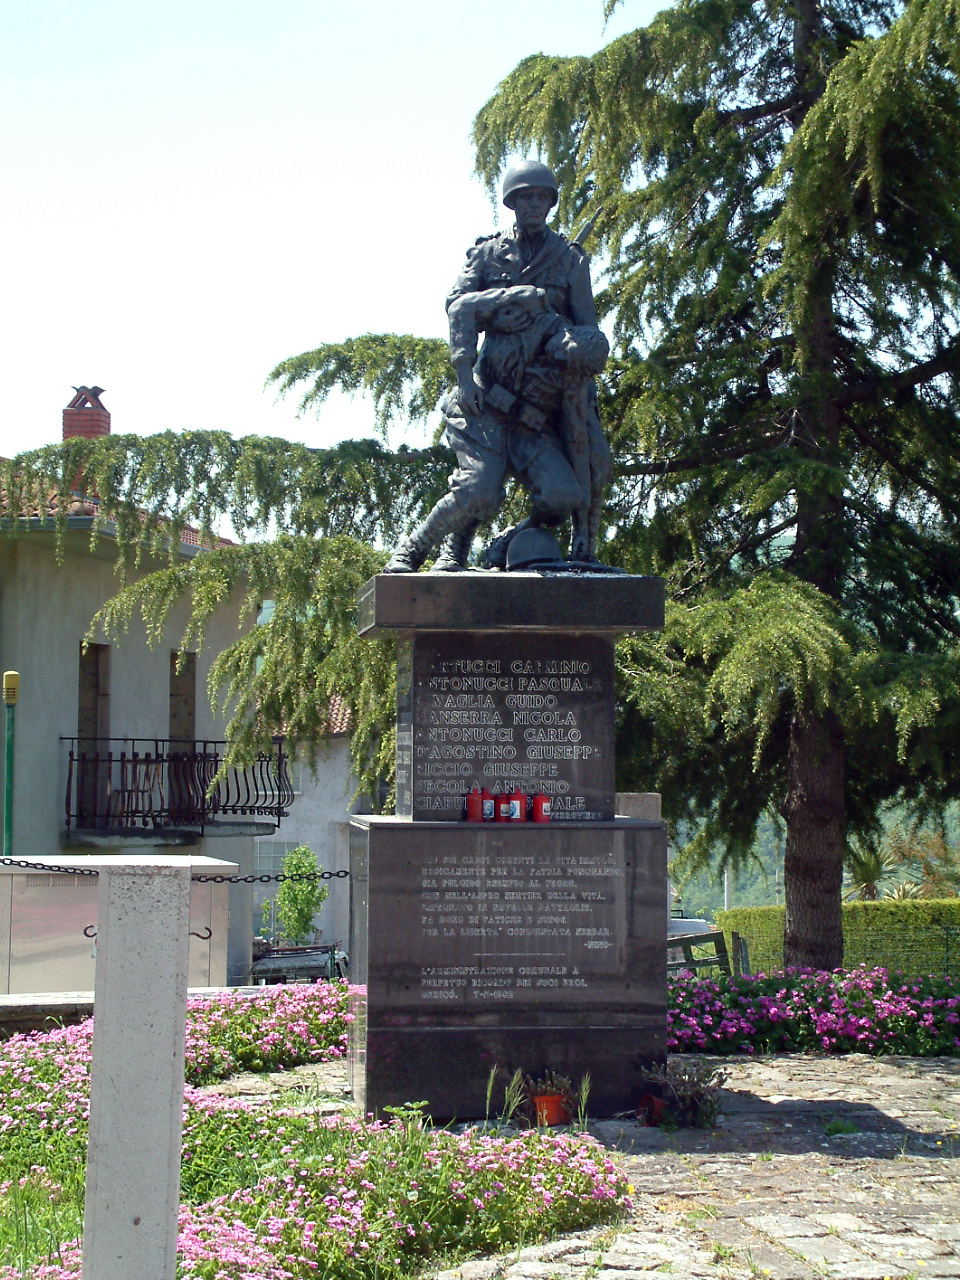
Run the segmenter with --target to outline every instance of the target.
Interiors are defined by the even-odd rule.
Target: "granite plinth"
[[[464,572],[458,573],[380,574],[369,580],[358,593],[358,633],[364,635],[384,631],[490,631],[525,629],[540,632],[553,628],[575,632],[599,633],[640,632],[660,629],[664,626],[665,588],[661,578],[613,574],[543,575],[536,573]]]
[[[548,631],[542,634],[489,632],[475,633],[420,633],[398,642],[397,813],[421,821],[457,821],[464,815],[466,794],[474,788],[500,794],[546,795],[555,819],[584,821],[611,820],[614,816],[614,658],[612,637]]]
[[[419,823],[397,818],[355,818],[351,824],[352,978],[366,989],[351,1030],[351,1072],[355,1098],[366,1111],[426,1098],[435,1120],[483,1117],[490,1070],[499,1068],[492,1106],[498,1111],[504,1086],[517,1068],[534,1075],[552,1069],[578,1081],[591,1073],[590,1114],[612,1115],[637,1104],[637,1071],[666,1054],[666,915],[662,904],[666,869],[666,831],[662,824],[627,820],[543,825]]]

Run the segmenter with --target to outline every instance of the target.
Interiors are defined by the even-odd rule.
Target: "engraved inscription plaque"
[[[553,821],[606,821],[614,817],[614,732],[613,641],[606,636],[424,633],[398,645],[397,813],[422,821],[455,821],[464,816],[465,796],[474,787],[494,793],[544,794],[550,797]]]
[[[413,641],[407,637],[397,642],[397,714],[396,737],[396,810],[398,814],[409,816],[412,812],[413,798],[412,787],[413,737],[412,729],[414,688],[412,659]]]
[[[476,1007],[492,1002],[537,1001],[543,1006],[575,1004],[586,998],[593,1004],[612,978],[619,986],[624,980],[624,878],[631,870],[615,847],[597,842],[558,848],[555,842],[515,849],[509,835],[498,837],[494,830],[478,838],[469,854],[428,853],[419,864],[420,932],[423,956],[432,955],[434,964],[420,964],[418,1002],[440,1002],[445,1010],[458,1004]]]
[[[595,1081],[594,1114],[611,1114],[632,1105],[637,1062],[658,1060],[665,1050],[665,830],[661,824],[628,822],[542,826],[503,824],[419,824],[384,818],[355,818],[351,826],[354,911],[351,951],[352,981],[365,985],[365,1008],[351,1041],[365,1057],[356,1085],[367,1090],[361,1105],[377,1108],[415,1096],[429,1099],[435,1117],[481,1115],[490,1069],[501,1068],[501,1086],[517,1068],[536,1074],[549,1067],[578,1080],[589,1071]]]

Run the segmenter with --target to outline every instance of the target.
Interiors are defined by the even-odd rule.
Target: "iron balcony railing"
[[[282,739],[275,739],[273,751],[261,753],[247,766],[229,766],[220,774],[227,746],[226,742],[115,738],[64,738],[69,745],[66,799],[66,829],[71,830],[133,830],[182,828],[203,830],[208,824],[269,817],[276,828],[287,814],[294,795]]]

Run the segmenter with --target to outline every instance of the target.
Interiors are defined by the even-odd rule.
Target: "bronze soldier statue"
[[[553,527],[574,516],[572,560],[595,563],[601,499],[613,468],[597,410],[594,377],[602,369],[610,350],[597,322],[586,255],[579,245],[550,230],[545,221],[559,194],[552,171],[539,162],[523,161],[511,167],[504,176],[502,202],[517,215],[514,228],[477,239],[447,300],[451,353],[458,384],[441,402],[446,439],[458,457],[448,492],[423,523],[398,545],[384,572],[415,572],[442,541],[434,570],[462,570],[479,523],[493,518],[503,503],[505,477],[512,471],[531,494],[530,517],[493,540],[485,555],[488,567],[505,568],[510,540],[524,528]]]

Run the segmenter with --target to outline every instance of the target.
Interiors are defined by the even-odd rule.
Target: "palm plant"
[[[878,901],[883,895],[883,884],[896,872],[902,859],[890,849],[865,846],[853,846],[848,849],[845,861],[847,884],[843,892],[843,900]]]

